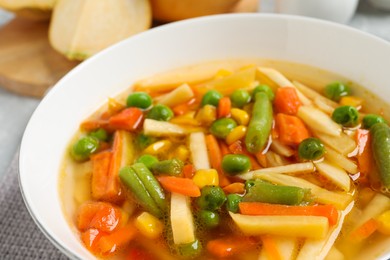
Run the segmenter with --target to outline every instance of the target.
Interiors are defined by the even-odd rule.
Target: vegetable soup
[[[197,65],[141,80],[124,93],[114,98],[110,97],[105,105],[80,125],[80,129],[70,143],[61,174],[60,189],[65,214],[71,226],[86,248],[98,258],[133,259],[325,259],[365,259],[378,257],[390,249],[390,129],[387,123],[388,106],[359,86],[337,75],[304,65],[272,61],[228,61]]]

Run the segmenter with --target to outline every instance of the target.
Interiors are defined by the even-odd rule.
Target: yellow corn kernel
[[[189,158],[190,152],[187,147],[183,145],[179,145],[175,150],[173,154],[173,157],[179,159],[184,162]]]
[[[193,118],[189,117],[182,115],[184,116],[178,116],[171,119],[170,122],[176,124],[180,125],[184,125],[199,126],[200,125],[199,121]]]
[[[150,145],[145,149],[143,153],[146,154],[156,155],[166,153],[171,147],[172,146],[172,142],[168,140],[160,140]]]
[[[386,235],[390,235],[390,210],[388,210],[386,211],[377,217],[378,231]]]
[[[142,214],[138,216],[135,220],[135,225],[140,232],[140,233],[149,238],[154,239],[158,238],[162,233],[164,224],[158,219],[149,213],[147,212],[143,212]]]
[[[234,108],[232,108],[231,111],[231,115],[234,120],[240,125],[247,126],[249,122],[249,114],[245,111],[240,109]]]
[[[339,105],[347,106],[345,105],[352,106],[358,108],[362,106],[364,101],[363,99],[355,96],[345,96],[341,98],[339,102],[341,104]]]
[[[205,169],[207,170],[200,169],[202,170],[197,170],[193,178],[194,183],[200,188],[202,188],[207,185],[219,185],[219,181],[218,172],[214,169]]]
[[[218,79],[223,78],[227,76],[229,76],[233,73],[230,71],[225,69],[221,69],[218,71],[217,72],[214,77],[214,79]]]
[[[227,135],[226,139],[226,143],[229,145],[240,139],[244,138],[246,133],[247,129],[245,126],[241,125],[236,127]]]
[[[207,125],[209,125],[216,120],[217,112],[215,107],[211,105],[205,105],[200,109],[195,118],[198,121],[202,124]]]

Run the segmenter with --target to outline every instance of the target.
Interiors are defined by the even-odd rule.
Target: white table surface
[[[13,156],[18,150],[25,127],[32,113],[39,103],[40,100],[32,98],[16,95],[0,88],[0,176],[4,173],[6,169],[11,162]],[[386,40],[390,41],[390,12],[378,10],[373,7],[365,0],[360,0],[360,3],[357,12],[353,18],[349,23],[350,26],[378,36]],[[0,26],[12,18],[12,15],[0,9]]]

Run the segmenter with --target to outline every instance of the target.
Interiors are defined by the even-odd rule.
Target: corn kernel
[[[189,158],[190,152],[187,147],[183,145],[179,145],[175,150],[173,154],[173,157],[179,159],[184,162]]]
[[[341,104],[339,105],[347,106],[345,105],[356,107],[356,108],[360,108],[363,104],[364,100],[361,98],[354,96],[345,96],[341,98],[339,103]]]
[[[192,118],[185,116],[178,116],[173,118],[169,121],[172,123],[180,125],[185,125],[198,126],[200,125],[199,121],[193,118]]]
[[[157,155],[165,153],[171,148],[172,144],[172,142],[168,140],[160,140],[150,145],[145,149],[143,153],[146,154]]]
[[[214,77],[214,79],[218,79],[223,78],[227,76],[229,76],[233,73],[230,71],[225,69],[221,69],[218,71],[217,72]]]
[[[206,105],[200,109],[195,118],[197,120],[202,124],[207,125],[211,125],[211,123],[215,121],[217,116],[217,112],[215,107],[211,105]]]
[[[240,125],[247,126],[249,122],[249,114],[245,111],[240,109],[234,108],[232,108],[231,111],[231,115],[234,120]]]
[[[139,229],[140,233],[149,238],[154,239],[158,238],[162,233],[163,229],[163,223],[158,219],[149,213],[147,212],[143,212],[142,214],[138,216],[135,220],[135,226]]]
[[[209,169],[205,170],[197,170],[193,178],[194,183],[200,188],[203,188],[204,186],[211,185],[219,185],[219,181],[218,172],[214,169]]]
[[[227,135],[226,139],[226,143],[229,145],[240,139],[244,138],[246,133],[247,129],[245,126],[241,125],[236,127]]]
[[[386,235],[390,235],[390,210],[388,210],[386,211],[377,217],[377,220],[376,218],[378,225],[378,231]]]

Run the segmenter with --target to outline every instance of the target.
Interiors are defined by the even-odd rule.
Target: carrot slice
[[[108,174],[111,160],[112,156],[112,153],[108,151],[105,151],[92,156],[91,155],[92,167],[92,176],[91,185],[92,197],[97,200],[99,200],[105,196],[108,179]]]
[[[117,114],[112,116],[109,120],[109,125],[114,129],[118,129],[122,130],[133,131],[138,128],[138,127],[141,123],[143,118],[143,114],[142,110],[139,109],[134,107],[130,107],[123,110]]]
[[[192,179],[178,177],[170,176],[159,176],[160,177],[156,177],[164,189],[169,191],[172,192],[178,193],[186,196],[193,197],[199,197],[201,194],[199,187],[196,185]]]
[[[268,259],[277,260],[282,260],[282,257],[278,249],[274,239],[271,236],[267,235],[262,235],[261,238],[263,244],[263,248],[265,251],[268,257]]]
[[[183,175],[183,177],[187,178],[192,179],[192,177],[193,177],[195,173],[195,169],[194,165],[190,164],[188,164],[184,166],[182,171]]]
[[[229,237],[225,237],[209,241],[207,244],[207,249],[210,253],[219,258],[228,257],[232,256],[236,254],[250,249],[256,246],[256,241],[252,238],[248,237],[244,237],[233,236]]]
[[[378,228],[378,224],[376,220],[372,218],[365,222],[360,226],[354,230],[350,233],[350,238],[354,241],[358,242],[363,240],[367,238],[373,234]]]
[[[327,217],[330,225],[335,225],[338,220],[338,212],[335,206],[331,205],[325,205],[303,206],[293,206],[276,204],[272,204],[257,202],[240,202],[239,205],[240,213],[246,215],[261,215],[266,216],[275,215],[298,216],[322,216]]]
[[[82,122],[80,125],[80,129],[84,131],[90,132],[96,130],[100,128],[102,128],[110,132],[112,131],[109,126],[109,121],[105,119],[92,119]]]
[[[85,231],[90,228],[95,228],[101,231],[106,232],[110,232],[116,228],[121,218],[121,213],[120,209],[114,206],[109,203],[103,202],[88,201],[81,205],[78,210],[77,219],[77,226],[80,231]]]
[[[218,104],[217,115],[218,113],[218,118],[228,117],[230,115],[231,105],[231,101],[229,97],[223,97],[219,100]]]
[[[360,182],[366,183],[368,180],[368,176],[369,174],[372,170],[374,166],[373,164],[374,160],[371,145],[371,140],[369,131],[364,129],[358,129],[356,134],[357,144],[358,149],[357,160],[360,172],[359,181]]]
[[[217,139],[212,135],[206,135],[205,139],[208,152],[212,168],[216,169],[218,173],[219,180],[219,184],[222,188],[223,187],[227,185],[231,183],[230,182],[223,172],[221,167],[222,157],[222,152],[218,143]]]
[[[275,97],[274,102],[275,107],[278,112],[287,114],[291,115],[295,115],[297,113],[301,103],[297,94],[297,92],[295,88],[289,87],[283,87],[277,89]]]
[[[127,244],[136,236],[136,229],[132,223],[130,225],[130,223],[106,236],[103,236],[98,240],[97,245],[102,254],[108,254],[113,253]]]
[[[244,183],[236,182],[235,182],[223,187],[223,191],[228,194],[244,194],[245,192],[245,187]]]
[[[95,254],[99,253],[99,250],[97,246],[97,241],[103,236],[108,234],[103,232],[96,229],[92,229],[94,228],[90,229],[89,229],[84,232],[81,233],[81,239],[88,250]]]
[[[309,132],[305,125],[299,117],[278,113],[275,120],[275,123],[279,133],[279,140],[283,143],[289,145],[297,145],[305,139],[311,136],[310,135]]]

